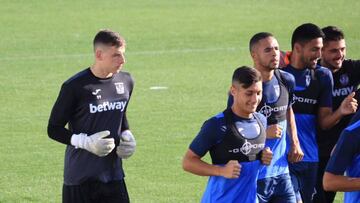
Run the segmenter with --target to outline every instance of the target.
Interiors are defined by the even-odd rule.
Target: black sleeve
[[[70,143],[71,137],[73,133],[65,127],[69,120],[74,110],[75,96],[74,96],[72,88],[70,88],[67,84],[63,84],[60,91],[59,95],[52,109],[48,124],[47,130],[48,132],[48,136],[52,139],[64,144],[70,145]]]
[[[122,120],[121,131],[122,132],[126,130],[129,130],[130,129],[126,114],[127,107],[128,105],[127,105],[125,110],[124,112],[124,116]],[[132,94],[132,91],[134,87],[134,80],[129,73],[130,86],[131,92],[130,90],[128,104],[129,104],[130,99]]]
[[[129,129],[129,126],[128,121],[126,116],[126,112],[125,111],[124,116],[122,120],[121,132],[122,132]]]

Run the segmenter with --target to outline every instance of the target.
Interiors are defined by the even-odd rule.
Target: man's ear
[[[302,46],[300,43],[295,43],[294,46],[294,51],[296,51],[296,53],[300,53],[303,47]]]
[[[236,93],[237,89],[235,85],[231,85],[230,89],[230,93],[233,97]]]
[[[98,60],[102,60],[102,50],[98,49],[96,49],[95,52],[95,58]]]
[[[255,61],[256,55],[257,54],[253,51],[251,51],[250,54],[253,60],[254,61]]]

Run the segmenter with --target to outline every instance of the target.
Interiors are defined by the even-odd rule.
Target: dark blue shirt
[[[307,162],[318,162],[318,148],[316,140],[317,134],[317,117],[320,107],[332,107],[332,97],[333,79],[330,71],[326,68],[318,66],[314,69],[307,68],[299,70],[289,65],[283,69],[283,70],[292,74],[295,78],[296,85],[294,89],[294,102],[292,106],[295,116],[296,124],[300,145],[304,153],[304,157],[302,161]],[[288,141],[288,146],[291,144]]]
[[[258,173],[262,165],[259,160],[248,162],[241,162],[242,167],[239,178],[231,179],[219,176],[213,176],[209,177],[209,180],[201,202],[206,203],[214,202],[213,203],[243,202],[248,202],[255,203],[257,199],[256,193]],[[221,142],[226,134],[226,128],[224,114],[220,113],[206,121],[203,125],[200,131],[189,147],[194,153],[201,157],[203,157],[212,147]],[[236,116],[234,122],[239,131],[244,137],[253,138],[259,134],[260,127],[257,121],[254,117],[250,119],[242,118]],[[260,114],[256,113],[257,116],[261,121],[264,127],[266,127],[266,118]]]
[[[329,160],[326,171],[336,175],[343,175],[345,171],[348,177],[355,177],[360,178],[360,120],[357,120],[352,124],[347,127],[342,133]],[[360,202],[360,191],[353,192],[345,192],[344,202],[349,203]],[[360,115],[359,111],[356,115]],[[358,116],[355,117],[359,118]]]

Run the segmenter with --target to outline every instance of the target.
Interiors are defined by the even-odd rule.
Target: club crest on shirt
[[[118,83],[114,83],[114,86],[115,84],[117,94],[124,94],[125,93],[124,84],[125,83],[120,82]]]
[[[340,82],[342,86],[344,86],[348,85],[349,81],[349,78],[347,74],[342,74],[340,77]]]
[[[306,88],[307,87],[310,85],[311,77],[310,75],[306,75],[306,82],[305,80],[306,84]]]

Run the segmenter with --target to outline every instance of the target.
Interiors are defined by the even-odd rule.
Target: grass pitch
[[[136,81],[135,89],[128,110],[130,126],[137,139],[138,145],[137,152],[131,159],[124,161],[128,188],[132,202],[199,202],[206,183],[207,179],[183,172],[181,166],[181,160],[189,144],[205,120],[225,108],[232,71],[240,65],[252,65],[248,50],[248,41],[254,33],[262,31],[272,32],[278,40],[282,50],[289,50],[291,34],[295,27],[306,22],[312,22],[321,26],[336,25],[342,28],[346,35],[349,58],[360,59],[360,39],[358,29],[360,25],[359,1],[275,1],[262,0],[258,1],[203,1],[176,1],[155,0],[145,1],[94,1],[65,1],[43,0],[14,1],[2,0],[0,10],[0,54],[0,130],[0,202],[61,202],[61,194],[64,150],[65,146],[48,139],[46,132],[46,127],[51,108],[56,98],[62,82],[77,72],[92,64],[92,40],[96,32],[101,28],[110,28],[120,32],[127,39],[127,63],[124,70],[131,72]],[[168,89],[150,90],[152,86],[162,86]],[[341,202],[342,194],[338,194],[336,202]]]

